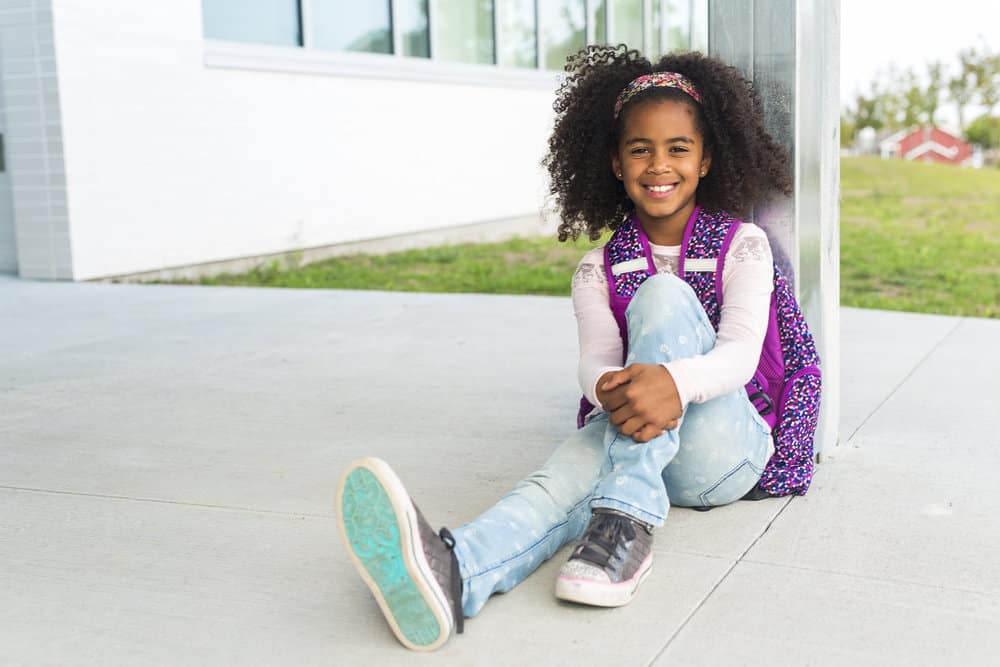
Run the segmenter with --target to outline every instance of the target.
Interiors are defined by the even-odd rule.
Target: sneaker
[[[353,462],[342,475],[337,492],[337,518],[340,531],[352,560],[376,599],[392,630],[400,642],[410,649],[424,651],[434,650],[446,642],[454,628],[462,633],[464,617],[461,606],[462,583],[451,533],[445,528],[436,534],[409,496],[396,474],[383,460],[366,458]]]
[[[595,509],[582,539],[560,571],[556,583],[556,597],[563,600],[596,606],[609,607],[623,606],[631,601],[652,566],[652,528],[627,515],[611,510]]]

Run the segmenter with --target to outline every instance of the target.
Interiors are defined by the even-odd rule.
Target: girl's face
[[[651,242],[660,245],[680,245],[686,224],[695,206],[695,195],[699,180],[709,170],[711,159],[704,146],[703,138],[697,128],[693,111],[687,103],[660,100],[642,103],[628,110],[617,151],[612,157],[612,167],[615,174],[623,183],[626,193],[634,204],[639,220]]]

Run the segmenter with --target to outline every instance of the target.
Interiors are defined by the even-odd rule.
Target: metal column
[[[777,262],[791,275],[807,319],[816,338],[823,369],[823,400],[816,445],[817,451],[828,450],[837,444],[840,413],[839,240],[839,0],[709,0],[709,53],[739,68],[754,84],[763,104],[767,129],[790,153],[794,195],[759,202],[751,218],[768,233]]]
[[[13,211],[18,274],[23,278],[73,280],[73,267],[63,146],[62,116],[54,39],[55,24],[51,0],[36,0],[32,3],[0,2],[0,77],[0,85],[3,89],[5,161],[12,199],[0,200],[0,205]],[[3,220],[0,233],[9,238],[9,223]]]
[[[7,150],[5,144],[7,138],[6,125],[6,109],[4,99],[2,74],[0,74],[0,274],[17,274],[17,251],[12,196],[6,156]],[[3,48],[2,42],[3,36],[0,32],[0,58],[2,58]],[[2,63],[0,63],[0,73],[2,73]]]

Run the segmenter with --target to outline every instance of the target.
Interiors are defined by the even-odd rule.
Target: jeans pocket
[[[755,485],[763,472],[749,460],[745,459],[728,472],[718,481],[698,496],[704,506],[719,506],[728,504],[740,499]]]

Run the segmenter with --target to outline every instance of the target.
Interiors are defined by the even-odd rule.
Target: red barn
[[[944,163],[961,165],[970,163],[973,154],[972,147],[963,140],[935,127],[922,127],[898,132],[880,142],[880,151],[883,158],[899,158],[918,161]]]

